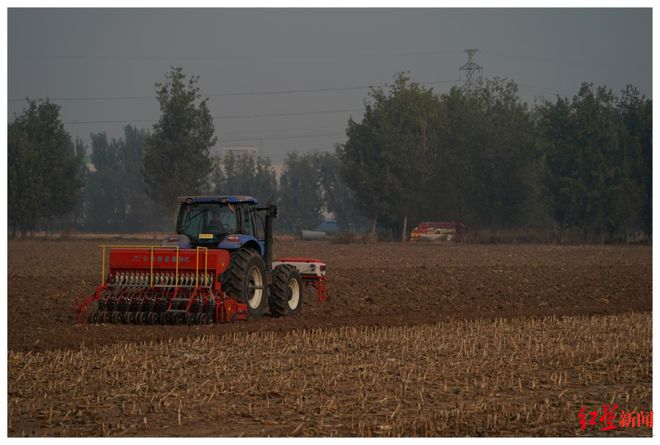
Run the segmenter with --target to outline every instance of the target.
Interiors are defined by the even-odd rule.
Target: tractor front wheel
[[[242,303],[246,303],[249,316],[257,318],[262,317],[264,312],[267,300],[266,287],[266,274],[264,261],[258,253],[251,249],[244,248],[234,251],[231,255],[231,260],[229,266],[223,275],[223,289],[228,295],[232,296]]]

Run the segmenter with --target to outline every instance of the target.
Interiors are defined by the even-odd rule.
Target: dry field
[[[72,301],[94,290],[101,260],[95,241],[79,241],[11,241],[9,245],[9,432],[11,436],[109,435],[256,436],[270,435],[353,436],[651,435],[647,427],[601,432],[601,424],[580,430],[578,416],[581,406],[595,409],[615,403],[624,410],[650,411],[652,379],[651,354],[651,248],[645,247],[478,246],[474,245],[335,245],[319,242],[279,241],[275,247],[277,254],[318,256],[329,263],[330,300],[321,305],[308,295],[300,317],[203,326],[72,325]]]

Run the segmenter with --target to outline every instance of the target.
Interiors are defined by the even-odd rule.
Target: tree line
[[[279,178],[269,158],[250,155],[214,157],[209,152],[217,141],[211,114],[199,91],[197,76],[187,77],[181,68],[172,68],[155,88],[162,115],[149,131],[125,125],[123,137],[110,140],[104,132],[90,134],[91,146],[70,139],[59,117],[60,107],[49,101],[28,101],[27,108],[8,125],[9,224],[11,234],[24,236],[32,231],[74,227],[80,230],[126,232],[149,230],[171,230],[176,196],[188,194],[244,194],[281,206],[278,230],[294,232],[315,227],[327,216],[334,217],[340,230],[388,231],[403,239],[420,220],[456,220],[467,224],[470,230],[538,228],[554,232],[560,242],[567,233],[579,233],[584,241],[627,241],[640,234],[651,238],[651,101],[629,86],[617,96],[611,90],[585,83],[573,98],[558,97],[531,107],[520,100],[515,82],[495,78],[470,91],[454,88],[441,95],[412,81],[404,74],[398,74],[390,87],[371,89],[360,120],[348,120],[346,143],[336,146],[334,152],[287,154]]]
[[[474,230],[491,229],[551,228],[560,242],[566,231],[579,232],[583,241],[629,241],[634,232],[651,238],[652,120],[652,103],[630,85],[617,96],[609,89],[584,83],[572,99],[559,97],[530,107],[521,101],[514,82],[501,79],[488,80],[473,90],[452,89],[440,95],[411,81],[405,74],[399,74],[390,88],[372,89],[361,121],[349,121],[347,131],[348,140],[338,151],[343,179],[355,193],[359,211],[370,218],[373,231],[379,223],[390,227],[405,237],[411,222],[436,219],[461,221]]]

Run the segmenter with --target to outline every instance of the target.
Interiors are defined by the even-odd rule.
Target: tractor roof
[[[224,203],[228,202],[233,204],[240,203],[257,204],[258,202],[254,197],[243,195],[230,195],[228,196],[181,196],[177,198],[177,202],[184,203],[182,202],[197,203],[214,203],[212,202]]]

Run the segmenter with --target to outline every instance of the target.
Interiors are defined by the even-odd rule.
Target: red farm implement
[[[445,241],[460,240],[466,230],[466,228],[464,224],[460,222],[422,222],[411,230],[411,241]]]
[[[222,290],[218,277],[226,270],[230,260],[229,252],[222,250],[211,250],[207,248],[183,249],[176,247],[126,245],[122,246],[102,245],[101,282],[93,296],[86,299],[78,308],[78,321],[89,321],[95,323],[176,324],[201,324],[245,319],[247,315],[246,304],[226,295]],[[106,259],[109,266],[106,272]]]
[[[229,251],[198,247],[194,249],[182,249],[175,247],[127,245],[102,245],[101,283],[94,294],[83,301],[77,308],[77,322],[147,324],[204,324],[248,319],[247,303],[242,303],[222,290],[222,275],[228,268],[230,261]],[[300,274],[302,286],[315,288],[319,301],[326,301],[325,264],[319,259],[296,257],[279,259],[272,264],[276,268],[283,266],[296,269]]]
[[[101,282],[94,293],[76,307],[78,322],[105,323],[159,324],[204,324],[262,317],[267,306],[272,317],[300,314],[305,286],[314,288],[320,301],[326,301],[326,265],[321,260],[303,257],[282,258],[272,262],[272,220],[277,214],[276,207],[257,208],[255,199],[248,197],[180,197],[181,204],[177,226],[177,235],[171,236],[160,245],[102,245]],[[265,211],[265,222],[255,215]]]

